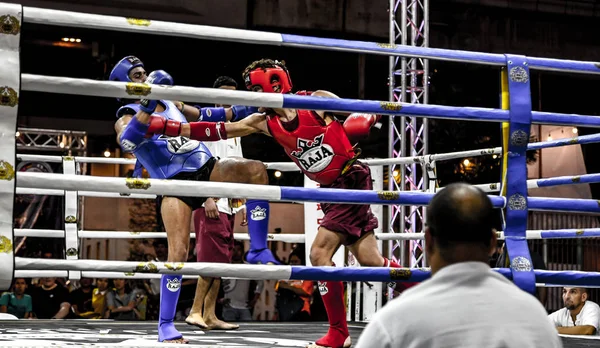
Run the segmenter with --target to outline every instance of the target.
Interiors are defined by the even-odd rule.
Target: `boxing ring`
[[[20,91],[27,91],[136,99],[146,98],[282,108],[374,113],[386,115],[473,121],[501,122],[507,126],[505,147],[392,159],[371,159],[364,161],[371,166],[420,164],[430,168],[446,160],[478,156],[504,155],[506,160],[505,177],[502,182],[478,185],[490,194],[495,208],[505,210],[506,227],[497,235],[506,242],[511,268],[495,269],[525,291],[533,292],[537,286],[572,286],[600,287],[600,272],[534,270],[526,240],[534,239],[599,237],[600,229],[566,230],[527,230],[527,211],[557,211],[579,213],[600,213],[600,204],[598,200],[528,197],[528,188],[600,182],[600,174],[526,180],[526,151],[568,145],[600,142],[600,134],[528,144],[531,124],[563,125],[600,128],[600,117],[532,111],[529,74],[532,69],[591,74],[600,74],[599,63],[426,48],[309,37],[50,10],[0,3],[0,62],[0,147],[0,289],[8,289],[14,277],[66,277],[75,280],[85,277],[146,279],[159,278],[161,274],[183,274],[187,277],[213,276],[262,280],[300,279],[307,280],[340,280],[356,285],[357,309],[364,302],[361,319],[365,322],[381,306],[382,288],[367,290],[360,282],[409,282],[426,280],[431,274],[427,268],[320,267],[111,261],[79,259],[79,238],[131,238],[166,238],[166,233],[114,231],[88,231],[79,229],[78,197],[112,197],[152,199],[161,194],[239,198],[310,204],[322,202],[369,203],[379,208],[388,205],[426,206],[434,195],[435,185],[428,191],[369,191],[288,187],[166,180],[84,176],[78,174],[79,163],[134,164],[130,159],[49,156],[16,154],[15,137]],[[20,73],[20,29],[27,23],[66,26],[203,39],[345,51],[394,56],[405,56],[457,61],[502,67],[503,93],[502,109],[409,104],[384,101],[321,98],[177,86],[151,85],[25,74]],[[0,345],[34,346],[62,344],[149,346],[156,343],[155,324],[105,321],[55,321],[0,321]],[[327,325],[320,323],[247,323],[234,332],[204,332],[177,325],[194,346],[249,346],[298,347],[316,339],[327,330]],[[65,230],[15,229],[13,225],[14,196],[21,194],[65,196]],[[15,257],[13,250],[15,237],[65,238],[66,260],[42,259]],[[25,161],[62,162],[63,174],[15,172],[17,160]],[[375,235],[380,241],[401,240],[423,240],[423,233],[388,233],[380,231]],[[310,235],[271,235],[268,240],[292,243],[310,243]],[[594,340],[564,336],[565,345],[572,347],[598,344]],[[268,168],[284,171],[298,170],[293,163],[267,163]],[[356,341],[365,323],[350,323],[351,337]],[[248,240],[248,235],[235,234],[237,240]],[[368,305],[366,299],[380,299]]]

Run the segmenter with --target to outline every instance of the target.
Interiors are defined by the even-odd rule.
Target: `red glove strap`
[[[202,141],[215,141],[227,139],[227,135],[224,122],[216,122],[218,123],[210,122],[201,121],[197,122],[190,122],[190,138],[195,140]]]
[[[178,136],[180,135],[181,127],[181,122],[177,121],[169,120],[167,120],[164,130],[164,134],[171,137]]]
[[[150,137],[154,135],[155,134],[162,134],[164,130],[165,126],[165,120],[163,117],[157,116],[151,116],[150,119],[146,137]]]

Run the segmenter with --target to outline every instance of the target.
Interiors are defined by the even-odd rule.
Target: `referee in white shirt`
[[[557,331],[561,334],[576,335],[600,335],[599,331],[600,321],[600,307],[595,303],[587,299],[589,295],[586,288],[572,287],[565,287],[562,294],[565,307],[549,315],[549,317],[556,327]]]
[[[542,347],[546,348],[563,347],[556,330],[548,319],[546,311],[536,298],[521,290],[503,276],[490,269],[488,262],[496,246],[495,224],[499,217],[486,194],[473,186],[462,183],[450,185],[435,195],[427,211],[427,227],[425,233],[425,245],[427,258],[431,267],[432,277],[420,284],[404,292],[377,312],[360,337],[356,348],[400,347],[421,348],[454,347],[469,348],[498,347],[509,348]]]

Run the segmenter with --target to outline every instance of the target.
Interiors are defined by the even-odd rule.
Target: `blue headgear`
[[[144,67],[143,62],[138,58],[134,56],[126,56],[117,63],[114,67],[109,77],[109,81],[132,82],[129,76],[131,70],[137,67]]]

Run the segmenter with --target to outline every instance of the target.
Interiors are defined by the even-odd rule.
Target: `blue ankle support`
[[[265,200],[248,200],[246,203],[247,218],[249,235],[250,235],[250,250],[259,250],[267,248],[267,239],[269,219],[269,202]]]
[[[181,289],[182,275],[175,275],[165,274],[161,276],[160,299],[160,306],[158,328],[159,342],[166,340],[173,340],[183,337],[176,329],[174,323],[178,300]]]

